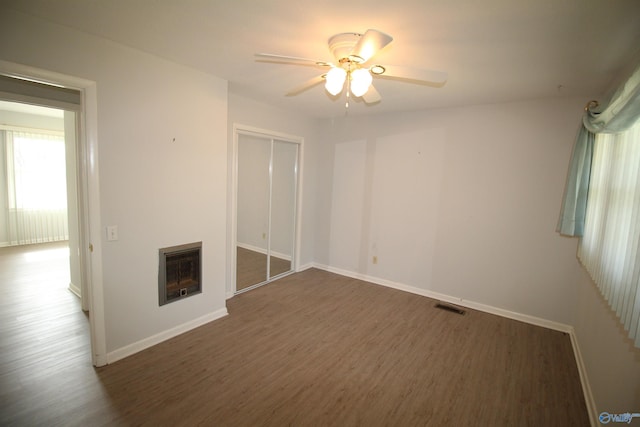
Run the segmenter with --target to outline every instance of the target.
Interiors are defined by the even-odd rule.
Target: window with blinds
[[[579,248],[578,256],[607,301],[618,316],[636,347],[640,347],[640,120],[626,132],[615,134],[598,134],[595,140],[589,189],[584,233]]]

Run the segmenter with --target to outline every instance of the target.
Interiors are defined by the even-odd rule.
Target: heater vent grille
[[[159,252],[159,305],[163,305],[195,294],[201,293],[201,242],[160,249]]]

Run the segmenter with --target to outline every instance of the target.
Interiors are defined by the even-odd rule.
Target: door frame
[[[81,91],[82,98],[80,111],[77,115],[77,152],[76,161],[79,232],[80,236],[80,262],[83,298],[88,297],[92,365],[97,366],[107,365],[106,338],[102,268],[99,183],[98,155],[97,108],[97,82],[16,63],[0,60],[0,74]]]
[[[233,297],[236,293],[237,233],[238,173],[238,138],[240,134],[252,135],[268,139],[294,143],[298,145],[297,161],[295,210],[294,219],[295,224],[294,235],[294,253],[291,271],[295,272],[299,271],[302,215],[302,197],[304,146],[304,138],[280,132],[268,130],[241,124],[233,123],[233,155],[231,179],[231,188],[230,237],[227,251],[228,259],[227,299]]]

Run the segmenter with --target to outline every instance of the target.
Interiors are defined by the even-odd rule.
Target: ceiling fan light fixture
[[[354,96],[359,97],[365,94],[368,90],[372,82],[372,77],[368,69],[361,68],[353,71],[351,74],[350,90]]]
[[[330,62],[306,58],[265,53],[255,54],[264,62],[270,62],[291,63],[295,65],[309,65],[328,68],[327,72],[312,78],[288,92],[286,96],[293,96],[319,84],[324,82],[325,90],[336,99],[341,92],[346,91],[346,101],[347,108],[351,97],[357,97],[367,104],[374,104],[380,102],[381,96],[372,84],[372,76],[383,76],[415,84],[423,84],[440,87],[447,81],[447,73],[433,70],[422,70],[406,67],[400,67],[393,65],[384,66],[373,62],[372,58],[393,41],[393,37],[378,30],[368,29],[364,34],[356,33],[340,33],[333,36],[328,40],[328,45],[334,59]]]
[[[326,79],[325,88],[330,94],[334,96],[341,92],[343,88],[347,73],[343,68],[333,67],[326,75]]]
[[[379,75],[383,74],[386,70],[385,67],[376,64],[376,65],[371,66],[370,69],[369,69],[372,74]]]

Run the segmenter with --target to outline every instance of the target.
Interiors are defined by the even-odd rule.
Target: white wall
[[[325,185],[318,192],[323,212],[318,225],[319,235],[326,231],[330,241],[317,240],[316,262],[353,272],[570,325],[573,318],[572,297],[575,293],[576,241],[558,236],[555,229],[573,137],[584,103],[582,99],[534,101],[501,105],[488,105],[361,118],[353,117],[326,123],[327,131],[323,143],[331,153],[324,156],[318,170],[327,172],[317,180]]]
[[[586,370],[596,404],[598,414],[604,411],[615,414],[639,411],[640,405],[640,349],[635,347],[618,319],[584,269],[580,269],[578,280],[579,285],[576,300],[578,308],[574,326]]]
[[[225,267],[227,148],[227,82],[218,78],[109,41],[45,22],[22,14],[4,10],[0,19],[0,59],[48,70],[97,82],[100,195],[102,231],[109,225],[119,226],[119,241],[108,242],[103,237],[101,246],[105,305],[107,353],[112,353],[168,330],[225,309]],[[158,248],[194,242],[203,241],[203,293],[162,307],[158,307]]]
[[[362,251],[364,228],[367,223],[367,215],[369,211],[365,209],[364,190],[368,183],[366,179],[366,140],[355,140],[336,145],[333,162],[333,184],[331,190],[331,226],[329,236],[330,253],[329,262],[332,266],[350,271],[359,271],[361,263],[366,263],[366,260],[360,260],[368,255],[366,250]]]

